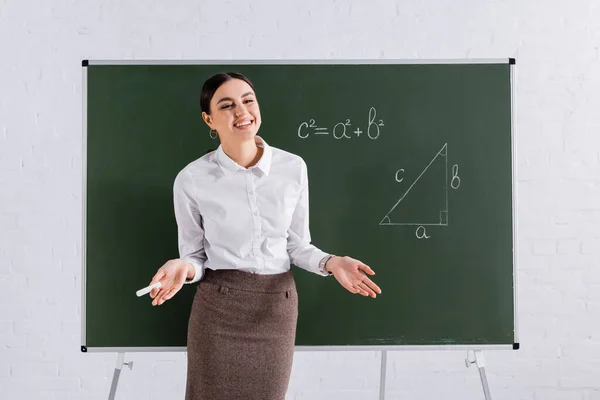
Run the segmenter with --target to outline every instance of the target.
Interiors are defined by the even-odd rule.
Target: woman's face
[[[261,119],[259,107],[255,94],[251,87],[245,81],[238,79],[232,79],[222,84],[215,92],[210,102],[210,114],[202,113],[203,118],[210,128],[217,131],[221,142],[228,142],[252,139],[257,133],[261,124]]]

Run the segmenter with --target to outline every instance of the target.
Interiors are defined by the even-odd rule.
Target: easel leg
[[[385,386],[387,371],[386,372],[387,360],[387,351],[382,351],[381,360],[381,366],[380,387],[380,400],[385,400]]]
[[[485,368],[485,361],[483,355],[481,351],[475,351],[476,364],[477,364],[479,371],[485,398],[487,400],[491,400],[491,395],[486,375]]]
[[[477,350],[475,351],[468,351],[468,355],[466,361],[465,359],[467,367],[474,363],[477,365],[479,372],[483,390],[484,394],[486,400],[492,400],[490,391],[485,370],[485,361],[481,350]]]
[[[127,365],[131,370],[133,366],[133,361],[128,363],[124,363],[124,357],[125,353],[118,353],[116,367],[114,373],[110,391],[108,399],[111,400],[115,400],[116,391],[121,371],[124,365]]]

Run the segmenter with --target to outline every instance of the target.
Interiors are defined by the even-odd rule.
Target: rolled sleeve
[[[202,278],[204,269],[204,264],[207,258],[204,247],[204,232],[202,218],[197,206],[195,199],[195,191],[189,171],[183,169],[177,176],[174,182],[173,189],[174,209],[178,232],[178,242],[179,258],[192,264],[195,269],[195,274],[193,280],[186,280],[185,283],[190,284],[198,281]]]
[[[310,272],[323,276],[329,276],[330,274],[326,272],[324,273],[319,270],[319,262],[328,254],[311,244],[311,238],[309,226],[309,194],[307,168],[305,163],[302,159],[301,166],[301,192],[295,209],[292,218],[288,232],[287,249],[291,262],[295,265]]]

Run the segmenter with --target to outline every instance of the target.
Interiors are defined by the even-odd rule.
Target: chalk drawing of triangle
[[[427,225],[448,226],[448,202],[447,142],[442,147],[384,217],[378,225]]]

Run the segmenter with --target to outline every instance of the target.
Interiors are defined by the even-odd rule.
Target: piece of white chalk
[[[152,289],[161,287],[161,283],[159,282],[156,283],[151,285],[137,291],[136,294],[139,297],[149,293]]]

